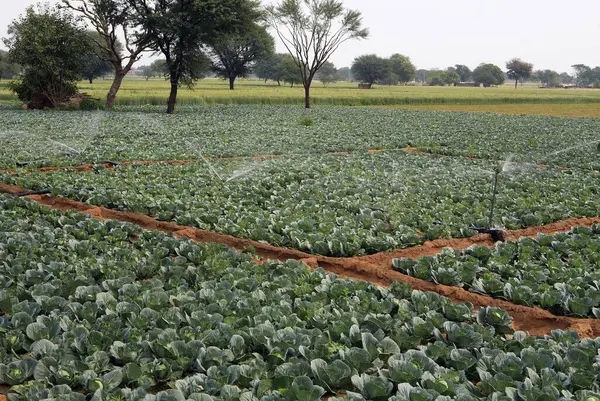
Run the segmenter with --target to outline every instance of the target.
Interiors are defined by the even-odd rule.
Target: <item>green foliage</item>
[[[93,110],[98,110],[102,108],[102,105],[98,99],[88,98],[86,98],[81,101],[79,108],[81,110],[86,110],[88,111]]]
[[[312,271],[295,261],[254,264],[250,256],[237,253],[223,246],[200,244],[115,221],[101,222],[77,213],[52,211],[29,201],[0,195],[0,255],[6,263],[0,264],[0,301],[4,314],[0,320],[0,385],[11,385],[10,401],[85,400],[319,401],[326,394],[346,393],[349,400],[438,400],[501,400],[508,393],[520,392],[523,399],[543,399],[588,400],[598,397],[598,340],[579,340],[576,333],[556,330],[544,337],[529,337],[526,333],[501,334],[511,320],[498,308],[487,308],[474,317],[471,304],[456,304],[434,293],[381,288],[367,283],[341,279],[320,269]],[[458,321],[448,317],[453,307],[465,308]],[[140,276],[141,265],[153,268],[150,276]]]
[[[16,77],[20,71],[20,66],[14,63],[10,60],[8,52],[4,51],[5,50],[0,50],[0,80],[8,79],[12,79]]]
[[[468,66],[459,64],[457,64],[453,67],[451,67],[452,71],[456,72],[459,76],[460,78],[460,82],[468,82],[470,81],[472,76],[472,72]]]
[[[403,83],[410,82],[415,78],[416,74],[416,68],[411,61],[409,57],[399,54],[394,54],[388,59],[390,64],[390,68],[393,74],[398,78],[398,82]]]
[[[84,28],[80,25],[80,21],[67,11],[47,5],[36,8],[30,6],[24,14],[12,22],[8,31],[8,37],[4,39],[4,43],[9,49],[10,60],[22,66],[24,72],[22,76],[12,87],[22,101],[30,101],[33,93],[40,93],[48,97],[54,105],[66,100],[76,89],[76,82],[82,71],[81,56],[92,52],[91,44]]]
[[[317,77],[318,80],[323,83],[324,86],[327,86],[327,84],[337,82],[339,79],[338,71],[332,63],[328,61],[324,63],[322,67],[319,70]]]
[[[302,126],[309,127],[315,126],[314,125],[314,119],[311,117],[307,115],[303,115],[298,121],[298,124]]]
[[[365,55],[355,58],[351,68],[353,77],[359,81],[364,83],[373,84],[385,80],[389,75],[389,69],[390,65],[383,59],[374,54],[369,55]]]
[[[597,286],[600,281],[600,271],[595,267],[599,259],[596,252],[600,247],[600,226],[595,226],[591,229],[581,227],[573,229],[570,233],[563,233],[552,236],[538,235],[537,239],[524,238],[516,242],[498,243],[493,250],[483,247],[474,247],[461,252],[446,250],[432,258],[422,259],[418,262],[405,259],[396,259],[393,263],[394,269],[413,276],[447,285],[459,286],[471,291],[507,299],[516,304],[541,307],[557,314],[600,318],[600,291]],[[506,313],[496,308],[481,308],[478,317],[480,322],[495,326],[498,332],[506,332],[510,320]]]
[[[473,81],[476,83],[482,84],[486,86],[500,85],[504,83],[504,74],[501,69],[497,66],[493,64],[480,64],[473,72]]]
[[[273,54],[275,46],[274,38],[268,33],[264,27],[255,24],[238,35],[229,35],[218,38],[212,45],[211,50],[213,58],[212,70],[219,76],[225,79],[229,79],[231,84],[231,89],[233,89],[233,81],[238,77],[245,77],[250,73],[255,62],[258,60],[264,59]]]
[[[509,60],[506,64],[507,72],[507,76],[511,79],[515,80],[515,89],[519,81],[523,82],[525,80],[530,77],[533,71],[533,64],[525,62],[517,58]]]
[[[171,86],[167,109],[169,114],[174,112],[177,96],[177,86],[184,84],[190,86],[204,75],[210,64],[208,59],[203,50],[204,46],[216,45],[221,40],[229,35],[239,35],[254,24],[260,16],[257,3],[251,0],[212,0],[200,2],[189,0],[170,2],[155,0],[148,2],[140,0],[127,0],[134,17],[137,26],[148,35],[149,45],[154,51],[159,52],[164,56]]]
[[[311,108],[310,89],[313,80],[318,72],[338,48],[342,44],[348,40],[368,38],[368,29],[362,27],[362,14],[358,11],[345,8],[343,2],[339,0],[314,0],[310,1],[294,0],[281,0],[276,3],[266,7],[266,16],[270,26],[275,30],[278,37],[283,43],[297,66],[301,76],[301,81],[305,90],[305,108]]]

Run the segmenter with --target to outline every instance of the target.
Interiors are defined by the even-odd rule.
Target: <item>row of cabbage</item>
[[[500,160],[510,157],[520,162],[600,169],[597,151],[599,119],[576,119],[535,116],[516,116],[489,114],[366,108],[317,107],[306,117],[299,108],[286,106],[241,106],[213,106],[185,108],[175,117],[161,114],[162,108],[131,108],[118,112],[43,112],[3,111],[0,132],[0,168],[13,168],[19,163],[30,161],[32,165],[55,164],[71,165],[90,162],[150,159],[157,160],[199,158],[198,152],[213,156],[235,156],[259,154],[321,153],[335,151],[402,148],[408,146],[419,147],[435,153]],[[303,118],[309,126],[298,123]]]
[[[186,225],[323,255],[350,256],[380,252],[414,245],[436,238],[467,237],[474,234],[472,227],[485,227],[488,223],[494,163],[462,159],[413,154],[397,151],[371,155],[366,153],[340,156],[317,155],[248,162],[222,162],[214,164],[214,171],[204,163],[194,163],[182,166],[159,165],[122,167],[84,172],[22,173],[15,176],[3,175],[0,179],[35,190],[51,189],[53,194],[111,208],[136,212]],[[531,168],[505,171],[500,178],[494,225],[511,229],[546,224],[568,218],[600,215],[600,175],[573,170]]]
[[[550,235],[539,234],[536,239],[526,238],[497,244],[494,249],[480,246],[475,246],[458,252],[447,247],[439,255],[423,257],[418,260],[404,259],[395,259],[392,264],[396,270],[409,275],[441,284],[461,287],[470,291],[508,300],[517,304],[542,307],[555,314],[600,318],[600,224],[590,228],[578,227],[569,232]]]
[[[483,308],[475,315],[471,304],[455,303],[436,294],[413,291],[402,284],[383,289],[367,283],[339,279],[320,270],[312,271],[295,262],[255,264],[251,255],[238,254],[222,246],[198,244],[116,222],[98,222],[80,214],[56,212],[27,201],[0,197],[0,354],[0,383],[10,386],[9,401],[157,400],[230,401],[318,401],[326,394],[345,394],[352,401],[464,400],[566,400],[595,401],[600,399],[600,339],[580,340],[574,332],[555,331],[541,338],[510,330],[510,316],[498,308]]]

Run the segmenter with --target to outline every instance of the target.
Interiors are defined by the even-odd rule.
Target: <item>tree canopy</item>
[[[135,22],[148,37],[150,48],[164,57],[169,76],[171,88],[167,104],[167,113],[172,114],[175,109],[179,85],[193,86],[194,82],[203,77],[211,62],[203,50],[213,45],[221,38],[227,35],[239,35],[258,20],[260,15],[258,2],[250,0],[125,0],[129,6]]]
[[[217,39],[211,47],[211,53],[213,60],[212,69],[218,76],[229,80],[230,90],[234,90],[234,83],[237,77],[245,77],[250,73],[255,62],[274,53],[275,43],[273,37],[267,32],[265,28],[255,23],[248,29],[236,35],[225,35]]]
[[[379,82],[381,82],[386,79],[389,72],[389,64],[387,64],[386,60],[373,54],[359,56],[355,59],[351,67],[351,70],[353,77],[363,83],[372,84]]]
[[[141,58],[143,52],[148,50],[150,42],[148,31],[134,19],[135,14],[126,0],[62,0],[63,6],[76,12],[85,19],[97,33],[94,40],[100,51],[99,57],[113,65],[114,75],[113,82],[107,95],[106,108],[112,108],[123,79],[128,73],[136,62]],[[120,41],[119,37],[124,39],[124,44]]]
[[[453,67],[455,72],[458,74],[460,78],[460,82],[469,82],[472,76],[472,72],[468,66],[460,64],[457,64]]]
[[[473,79],[475,83],[479,84],[483,84],[484,86],[501,85],[503,84],[505,79],[503,71],[497,66],[493,64],[489,63],[483,63],[478,66],[473,72]]]
[[[267,16],[270,24],[292,57],[299,69],[305,92],[305,107],[310,109],[310,88],[313,80],[318,71],[337,49],[345,42],[352,39],[362,39],[368,37],[368,30],[362,27],[362,17],[360,11],[345,9],[341,0],[280,0],[277,4],[267,7]]]
[[[409,57],[401,54],[394,54],[389,58],[390,68],[391,72],[397,77],[397,82],[404,83],[412,81],[416,75],[416,68],[411,61]]]
[[[16,77],[19,73],[20,69],[19,65],[14,63],[10,60],[8,52],[4,51],[5,50],[0,50],[0,80],[5,79],[12,79]]]
[[[317,75],[317,79],[326,86],[330,83],[338,82],[339,78],[338,71],[334,64],[328,61],[329,62],[324,63]]]
[[[517,87],[519,81],[523,81],[531,76],[533,69],[533,64],[525,62],[518,58],[513,58],[506,63],[507,72],[507,76],[511,79],[515,80],[515,90]]]
[[[82,73],[82,57],[93,52],[91,41],[81,21],[67,11],[46,4],[27,8],[26,12],[10,24],[8,31],[8,37],[4,39],[4,43],[9,49],[9,56],[11,61],[22,66],[23,72],[17,81],[13,83],[12,88],[22,101],[31,101],[33,96],[37,93],[44,95],[54,107],[76,92],[76,83]]]

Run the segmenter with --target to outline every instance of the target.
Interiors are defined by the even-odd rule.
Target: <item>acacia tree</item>
[[[106,108],[112,108],[124,78],[141,57],[143,52],[148,50],[150,39],[148,32],[139,29],[132,17],[132,13],[126,2],[121,0],[62,0],[63,6],[77,12],[84,17],[89,24],[95,29],[99,36],[94,40],[101,50],[100,56],[114,67],[114,79],[107,95]],[[119,37],[124,38],[124,45],[120,42]]]
[[[228,35],[238,35],[258,20],[260,15],[257,3],[251,0],[125,0],[129,6],[136,22],[149,37],[151,49],[164,56],[171,87],[167,105],[167,113],[172,114],[175,109],[179,85],[193,86],[195,82],[202,77],[210,65],[210,61],[203,51],[205,47],[213,45],[218,39]]]
[[[255,25],[249,29],[242,33],[237,35],[226,35],[216,40],[211,49],[211,54],[213,58],[212,70],[218,75],[229,80],[230,91],[234,89],[234,84],[237,77],[243,77],[248,75],[251,71],[253,64],[258,60],[269,56],[274,53],[275,43],[273,38],[263,26]]]
[[[515,79],[515,90],[518,86],[518,82],[526,79],[530,77],[532,73],[533,69],[533,64],[525,62],[518,58],[510,59],[506,64],[507,72],[507,76],[511,79]]]
[[[352,39],[362,39],[368,37],[368,30],[362,27],[362,17],[360,11],[345,9],[341,0],[282,0],[279,4],[267,7],[267,17],[270,24],[294,60],[300,71],[305,94],[305,107],[310,109],[310,88],[315,75],[323,65],[340,46],[345,42]]]

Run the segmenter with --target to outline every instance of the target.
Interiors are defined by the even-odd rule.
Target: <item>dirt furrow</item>
[[[549,312],[539,308],[516,305],[507,301],[473,293],[460,288],[436,284],[405,275],[392,269],[391,260],[395,257],[416,257],[435,254],[445,247],[460,249],[467,247],[475,243],[492,247],[493,241],[489,235],[480,235],[465,239],[430,241],[421,246],[392,252],[360,257],[340,258],[313,255],[297,250],[277,247],[259,242],[157,220],[148,216],[89,205],[69,199],[51,197],[44,195],[34,195],[27,198],[52,208],[65,211],[76,210],[100,219],[110,219],[133,223],[145,229],[152,229],[170,233],[178,237],[185,237],[198,242],[220,243],[239,250],[253,248],[261,258],[284,261],[290,259],[298,260],[313,268],[319,266],[342,277],[366,281],[382,286],[388,286],[397,281],[406,283],[418,290],[435,292],[458,302],[471,302],[475,307],[488,306],[498,306],[508,311],[514,319],[513,325],[515,329],[527,331],[534,335],[548,334],[551,330],[558,329],[576,330],[582,337],[600,337],[600,319],[580,319],[553,315]],[[509,238],[537,235],[537,232],[553,232],[566,231],[574,225],[590,225],[600,221],[600,217],[591,219],[571,219],[551,225],[509,232]],[[0,184],[0,191],[13,194],[24,192],[23,188]]]
[[[112,168],[120,165],[127,166],[135,164],[144,165],[163,164],[180,165],[184,165],[192,163],[202,163],[204,160],[192,159],[176,159],[172,160],[137,160],[114,162],[104,162],[93,164],[85,164],[73,166],[54,166],[31,168],[26,168],[22,170],[10,169],[0,170],[0,173],[15,175],[21,172],[39,172],[44,173],[58,171],[71,170],[79,172],[88,171],[100,166],[107,168]],[[277,159],[286,156],[282,154],[259,154],[259,155],[228,157],[206,157],[207,160],[214,161],[233,161]],[[324,155],[338,156],[350,155],[354,153],[363,152],[361,151],[335,151],[323,153]],[[392,149],[379,149],[367,150],[367,154],[375,154],[390,151],[405,151],[405,148],[396,148]]]

